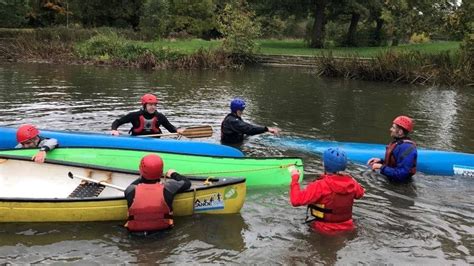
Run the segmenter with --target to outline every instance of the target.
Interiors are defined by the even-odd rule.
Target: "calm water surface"
[[[413,137],[419,145],[425,147],[474,153],[474,90],[468,88],[422,87],[394,84],[361,82],[318,78],[308,69],[269,68],[249,69],[242,71],[164,71],[146,72],[138,70],[81,66],[58,66],[39,64],[0,64],[0,126],[18,126],[24,123],[33,123],[48,129],[108,132],[114,119],[138,108],[139,96],[149,92],[156,93],[160,100],[159,109],[177,126],[212,124],[215,131],[214,137],[203,141],[218,142],[220,122],[228,111],[228,102],[235,96],[244,97],[248,102],[244,118],[258,124],[281,127],[284,135],[329,140],[382,143],[388,142],[390,122],[396,115],[403,113],[415,117],[416,127]],[[347,264],[351,263],[438,264],[474,264],[474,179],[466,177],[447,177],[418,174],[412,184],[394,185],[362,166],[350,165],[348,170],[366,189],[366,196],[355,204],[354,215],[358,228],[356,232],[333,237],[329,237],[313,232],[303,223],[306,208],[293,208],[289,205],[287,187],[249,190],[245,205],[240,214],[220,216],[197,215],[177,218],[174,230],[147,239],[131,237],[118,222],[92,223],[3,224],[0,228],[0,263],[55,263],[59,262],[92,263],[216,263]],[[241,148],[248,156],[298,156],[304,158],[306,175],[305,184],[315,179],[322,171],[321,158],[301,151],[264,146],[265,135],[251,137]],[[125,134],[130,127],[123,125],[121,131]]]

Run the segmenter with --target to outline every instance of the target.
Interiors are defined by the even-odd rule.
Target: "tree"
[[[144,10],[143,15],[140,20],[140,28],[143,33],[149,38],[155,38],[160,37],[165,34],[166,30],[169,25],[169,6],[170,4],[168,0],[146,0],[144,4]]]
[[[26,24],[27,20],[26,19],[26,15],[28,11],[29,7],[28,0],[11,1],[5,0],[0,0],[0,24],[3,27],[20,27]]]

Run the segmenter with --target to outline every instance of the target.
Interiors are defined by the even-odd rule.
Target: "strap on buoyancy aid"
[[[324,204],[311,204],[307,206],[306,215],[306,216],[305,220],[303,224],[312,223],[310,222],[317,221],[322,221],[324,217],[324,213],[332,213],[332,210],[324,208]],[[309,220],[308,220],[310,217],[310,215],[314,217],[313,219]]]

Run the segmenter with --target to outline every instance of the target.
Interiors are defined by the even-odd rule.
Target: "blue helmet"
[[[324,152],[323,157],[324,167],[326,172],[334,173],[339,171],[343,171],[346,169],[347,163],[347,158],[345,153],[342,149],[336,148],[329,148]]]
[[[244,110],[246,106],[245,101],[239,98],[236,98],[232,100],[230,105],[231,111],[235,113],[238,110],[244,111],[242,110]]]

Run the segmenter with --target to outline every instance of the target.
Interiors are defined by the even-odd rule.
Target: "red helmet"
[[[162,175],[163,171],[163,161],[160,156],[154,154],[150,154],[143,157],[140,163],[139,170],[142,177],[149,180],[153,180],[160,179]]]
[[[412,119],[406,116],[397,116],[393,121],[393,123],[403,128],[409,132],[412,132],[413,130],[413,123]]]
[[[141,97],[141,101],[142,105],[149,104],[157,104],[158,102],[158,100],[156,96],[152,94],[146,94]]]
[[[38,136],[40,132],[39,131],[34,125],[28,124],[26,124],[19,127],[16,133],[17,142],[21,143],[34,138]]]

